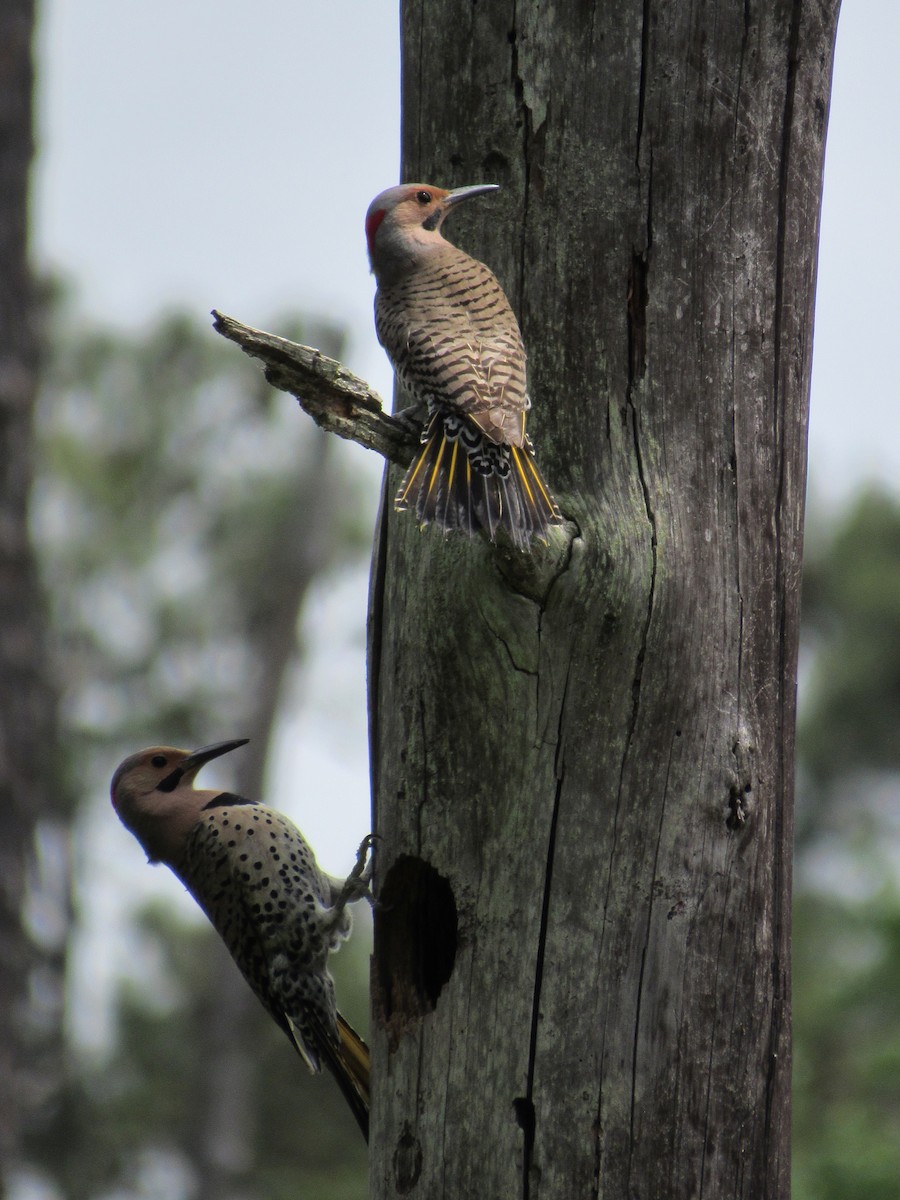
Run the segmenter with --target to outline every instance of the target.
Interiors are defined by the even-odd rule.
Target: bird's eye
[[[416,193],[416,199],[420,205],[425,205],[430,204],[433,198],[431,193],[426,190],[421,190]]]
[[[156,754],[151,759],[151,764],[153,767],[160,768],[167,765],[167,758],[161,754]]]

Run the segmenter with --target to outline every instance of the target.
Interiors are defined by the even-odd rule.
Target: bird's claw
[[[420,438],[425,424],[426,410],[425,405],[419,402],[392,414],[394,419],[416,438]]]
[[[374,907],[376,901],[370,885],[374,870],[374,856],[371,852],[374,848],[375,842],[381,840],[379,835],[368,834],[360,844],[355,864],[345,881],[335,906],[339,911],[347,904],[366,898]]]

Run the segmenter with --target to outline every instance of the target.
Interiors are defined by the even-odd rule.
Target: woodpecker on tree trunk
[[[186,886],[213,924],[248,983],[315,1074],[324,1062],[330,1068],[364,1135],[368,1138],[369,1052],[364,1042],[338,1013],[326,957],[350,934],[351,918],[347,903],[369,897],[371,836],[359,848],[356,866],[345,882],[321,872],[310,847],[298,829],[278,811],[231,793],[194,789],[193,780],[203,764],[246,743],[240,738],[189,752],[164,746],[145,749],[125,759],[114,772],[111,785],[112,805],[123,824],[135,835],[152,863],[164,862]]]
[[[377,281],[375,320],[377,335],[405,389],[417,403],[427,406],[428,418],[422,434],[423,446],[407,472],[395,501],[398,510],[413,509],[421,525],[433,522],[444,530],[485,531],[492,541],[503,528],[518,548],[527,551],[534,537],[545,541],[548,528],[563,518],[538,469],[525,428],[530,402],[526,388],[526,358],[519,326],[499,282],[487,266],[452,245],[442,236],[441,225],[447,214],[461,201],[495,190],[497,185],[478,185],[447,190],[424,184],[405,184],[385,190],[372,201],[365,220],[370,264]]]

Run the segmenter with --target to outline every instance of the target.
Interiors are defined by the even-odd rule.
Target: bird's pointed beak
[[[189,773],[195,773],[208,762],[248,743],[249,739],[243,738],[213,744],[192,751],[182,763],[181,768],[183,775]]]
[[[190,782],[202,766],[208,762],[229,752],[247,743],[250,739],[242,738],[217,743],[194,750],[184,759],[172,773],[157,786],[157,790],[164,791],[172,791],[183,781]]]
[[[443,203],[448,206],[453,206],[462,201],[477,196],[499,190],[499,185],[493,184],[480,184],[461,187],[451,190],[444,199]]]

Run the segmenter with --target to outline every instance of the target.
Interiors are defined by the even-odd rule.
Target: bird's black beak
[[[499,190],[499,185],[493,184],[481,184],[464,186],[451,190],[448,195],[444,198],[443,203],[446,206],[453,206],[460,202],[469,198]]]
[[[247,743],[249,739],[243,738],[213,744],[192,751],[179,765],[175,770],[157,785],[157,790],[165,792],[172,792],[186,778],[191,779],[199,770],[206,763],[231,751]]]
[[[499,190],[499,185],[493,184],[481,184],[465,186],[454,189],[447,194],[440,203],[422,223],[422,227],[430,232],[438,229],[448,209],[469,198]]]

